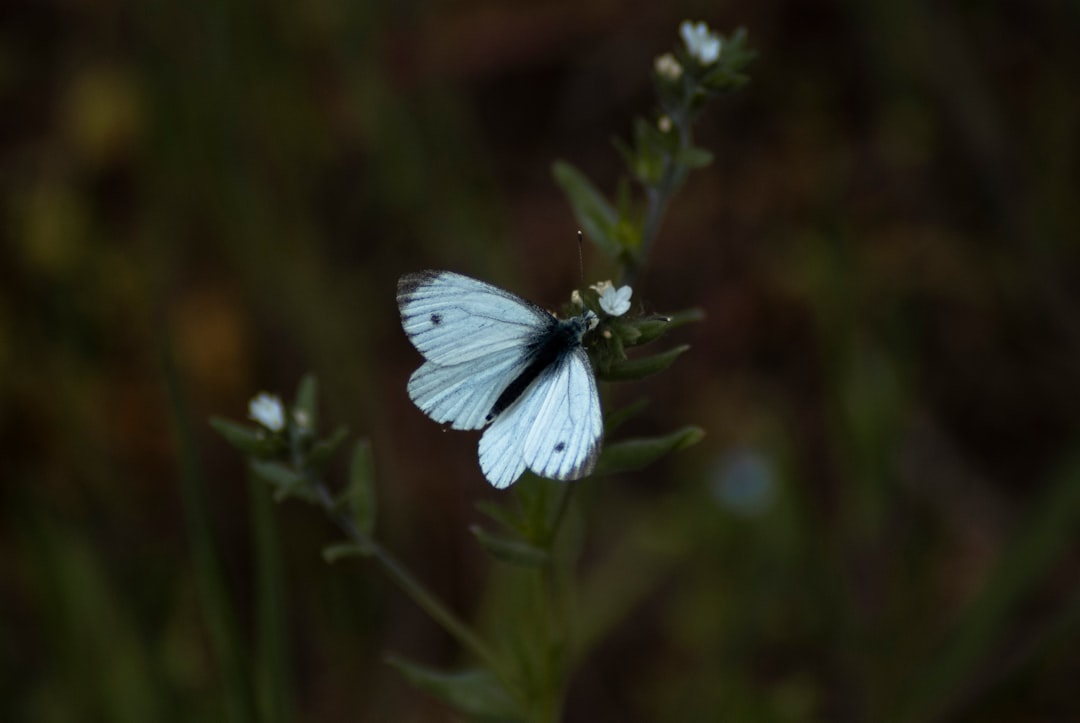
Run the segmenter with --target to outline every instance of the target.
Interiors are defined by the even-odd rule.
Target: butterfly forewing
[[[555,319],[544,310],[513,294],[486,283],[450,272],[423,271],[404,275],[399,281],[397,299],[405,332],[415,347],[429,361],[444,366],[476,361],[501,351],[514,350],[525,356],[530,339],[555,323]]]

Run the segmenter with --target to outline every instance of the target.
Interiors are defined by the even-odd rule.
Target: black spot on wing
[[[441,324],[442,320],[442,316],[437,313],[432,313],[430,316],[430,320],[433,325],[437,326]]]
[[[560,442],[555,445],[554,450],[554,451],[558,453],[564,451],[566,446],[565,442],[560,441]]]

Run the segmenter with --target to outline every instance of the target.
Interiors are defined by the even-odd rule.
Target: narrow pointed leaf
[[[700,309],[694,308],[668,315],[658,314],[636,318],[618,320],[618,334],[626,346],[640,346],[655,340],[669,331],[692,322],[704,320],[704,312]],[[631,327],[633,332],[627,333]]]
[[[478,526],[474,525],[470,529],[481,545],[495,558],[508,563],[525,567],[541,567],[549,562],[550,556],[547,550],[522,540],[489,533]]]
[[[279,502],[289,497],[296,497],[309,501],[314,501],[318,498],[311,489],[303,475],[282,463],[257,460],[252,460],[251,465],[252,471],[261,479],[270,484],[274,491],[274,499]]]
[[[227,442],[240,452],[249,455],[259,455],[267,452],[271,445],[266,432],[261,429],[243,425],[217,416],[210,418],[209,423],[213,429],[223,436]]]
[[[605,418],[605,436],[609,436],[627,421],[640,414],[647,406],[650,401],[646,398],[641,398],[628,405],[608,414]]]
[[[505,527],[508,531],[520,531],[521,527],[521,522],[519,516],[511,510],[498,504],[488,500],[483,500],[476,503],[476,508],[494,521]]]
[[[278,462],[256,460],[252,462],[251,466],[256,475],[276,489],[292,487],[303,482],[303,476],[291,468]]]
[[[613,258],[622,250],[615,239],[615,230],[619,220],[617,212],[586,176],[566,161],[556,161],[552,168],[554,178],[569,200],[574,213],[584,232],[604,253]]]
[[[640,379],[658,373],[670,367],[679,356],[691,347],[688,345],[681,345],[662,353],[647,357],[627,360],[614,364],[599,375],[605,381],[623,381]]]
[[[643,468],[669,454],[697,443],[703,438],[704,432],[700,427],[688,426],[666,436],[628,440],[608,445],[604,450],[595,469],[594,475],[603,475],[631,471]]]
[[[307,457],[307,468],[315,472],[323,471],[348,435],[348,429],[343,426],[337,428],[330,437],[317,441],[312,447]]]
[[[526,718],[518,704],[493,673],[483,669],[473,669],[454,672],[437,671],[405,660],[396,656],[391,656],[386,661],[395,667],[415,686],[441,700],[460,712],[484,720],[520,721]]]
[[[704,148],[691,146],[683,149],[679,154],[678,161],[688,167],[694,169],[702,168],[707,166],[713,162],[713,154]]]
[[[366,557],[371,555],[375,549],[372,546],[361,543],[353,543],[352,542],[329,545],[324,548],[322,553],[324,560],[328,563],[332,563],[342,559],[353,557]]]
[[[697,308],[693,308],[665,315],[668,320],[668,330],[680,327],[690,323],[699,322],[705,319],[705,315],[704,310]]]

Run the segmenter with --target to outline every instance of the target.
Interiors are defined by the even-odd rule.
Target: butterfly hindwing
[[[542,399],[524,446],[525,466],[540,476],[558,480],[576,479],[586,476],[592,471],[598,455],[603,431],[603,422],[595,379],[586,352],[581,346],[577,346],[554,368],[552,377],[541,387],[533,391],[531,395]]]
[[[579,345],[551,365],[536,379],[517,401],[493,421],[480,440],[479,453],[481,469],[495,487],[507,487],[527,468],[540,476],[561,480],[582,478],[592,471],[599,451],[602,434],[602,417],[594,377],[585,351]]]
[[[480,360],[445,366],[426,361],[410,376],[407,389],[409,396],[422,411],[437,422],[451,425],[455,429],[481,429],[487,422],[487,416],[507,383],[521,373],[528,361],[519,349],[511,348],[491,353]]]

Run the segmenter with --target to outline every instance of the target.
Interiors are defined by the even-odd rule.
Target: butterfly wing
[[[503,390],[527,367],[534,340],[557,322],[549,313],[525,300],[497,287],[456,273],[441,271],[424,271],[403,275],[399,281],[397,298],[404,330],[412,343],[427,361],[410,376],[408,392],[415,404],[436,422],[449,423],[454,429],[478,429],[486,425],[486,416]]]
[[[592,471],[599,453],[603,429],[603,424],[596,384],[587,355],[582,347],[576,346],[543,371],[516,402],[495,419],[481,437],[479,449],[480,465],[487,479],[497,488],[504,488],[513,483],[526,468],[543,477],[564,480],[583,478]]]
[[[477,360],[508,349],[516,349],[524,355],[529,341],[556,322],[552,315],[524,299],[497,287],[456,273],[443,271],[423,271],[403,275],[399,281],[397,297],[403,328],[412,343],[428,361],[443,367]]]
[[[506,386],[524,369],[528,362],[519,349],[508,349],[492,353],[478,360],[444,367],[426,360],[410,377],[407,388],[409,396],[422,411],[435,421],[463,430],[482,428],[487,422],[487,415]]]

